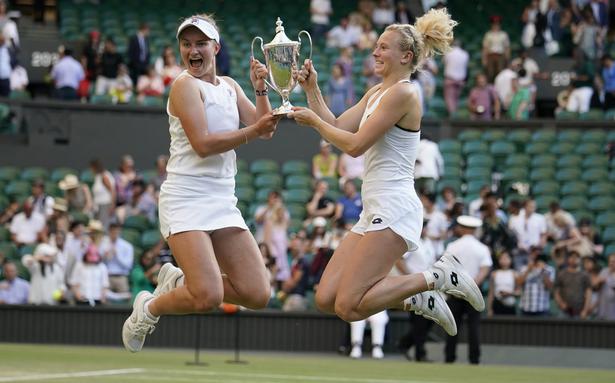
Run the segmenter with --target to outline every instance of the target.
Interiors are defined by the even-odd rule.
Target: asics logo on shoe
[[[435,306],[435,300],[433,296],[430,296],[428,300],[428,308],[433,311],[433,310]]]
[[[380,224],[384,221],[380,218],[376,218],[374,219],[373,219],[371,223],[374,224]]]
[[[459,285],[458,284],[458,275],[454,272],[452,272],[451,275],[451,283],[455,286]]]

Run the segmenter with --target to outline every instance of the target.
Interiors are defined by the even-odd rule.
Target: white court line
[[[87,371],[69,373],[47,374],[38,374],[22,376],[8,377],[0,377],[0,382],[13,382],[37,380],[50,380],[64,378],[70,378],[91,377],[104,376],[128,374],[132,374],[145,372],[145,369],[139,368],[134,368],[132,369],[119,369],[109,370]]]
[[[266,379],[287,380],[291,382],[297,380],[339,382],[375,383],[435,383],[438,381],[412,380],[404,380],[373,378],[351,378],[343,377],[321,376],[313,375],[309,376],[297,375],[272,374],[252,373],[239,373],[225,372],[203,371],[168,370],[167,370],[158,370],[158,372],[163,373],[190,375],[200,375],[225,377],[223,376],[245,378]]]

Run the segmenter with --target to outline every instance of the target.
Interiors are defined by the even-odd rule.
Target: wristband
[[[255,90],[256,97],[257,96],[267,96],[268,92],[267,88],[263,89],[265,90]]]

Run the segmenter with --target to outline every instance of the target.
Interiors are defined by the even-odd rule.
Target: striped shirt
[[[520,304],[521,310],[534,313],[543,312],[548,312],[550,309],[550,291],[545,286],[543,279],[542,272],[547,273],[549,279],[553,282],[555,278],[555,272],[554,268],[546,264],[543,270],[534,269],[528,274],[524,283]],[[521,273],[525,273],[527,266],[525,266],[521,269]]]

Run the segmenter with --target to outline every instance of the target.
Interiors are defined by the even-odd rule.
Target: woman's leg
[[[324,271],[315,294],[315,301],[318,308],[322,311],[328,313],[335,313],[335,299],[337,294],[339,282],[344,268],[348,263],[353,255],[356,246],[362,238],[362,236],[353,232],[349,232],[335,251],[332,257],[329,261]]]
[[[171,314],[184,314],[210,311],[218,306],[222,301],[225,292],[220,270],[215,256],[211,238],[207,233],[200,231],[190,231],[172,235],[168,239],[169,246],[179,266],[184,274],[184,284],[162,295],[151,300],[148,308],[151,315],[156,316]]]
[[[225,302],[237,304],[252,309],[261,309],[267,306],[270,295],[270,286],[266,268],[256,242],[250,232],[239,228],[232,227],[215,231],[211,235],[215,256],[219,265],[223,272],[224,298]]]
[[[335,299],[335,312],[342,319],[346,321],[354,321],[367,318],[371,315],[389,308],[403,308],[402,300],[429,289],[423,273],[392,277],[388,276],[395,263],[407,249],[407,243],[390,229],[368,232],[360,239],[354,248],[353,255],[347,258],[341,273]]]

